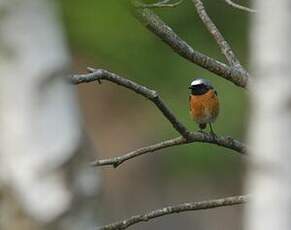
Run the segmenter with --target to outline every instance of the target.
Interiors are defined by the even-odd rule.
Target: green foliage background
[[[179,119],[191,129],[196,130],[196,126],[189,117],[188,106],[188,86],[192,79],[199,75],[211,80],[217,89],[221,102],[221,113],[215,125],[216,132],[220,135],[230,135],[237,138],[242,139],[245,131],[246,103],[245,92],[231,83],[189,62],[173,52],[170,48],[143,27],[132,15],[122,0],[61,0],[65,23],[70,44],[74,53],[88,57],[98,67],[104,67],[114,72],[122,74],[133,80],[158,90],[163,98],[177,115]],[[213,145],[193,144],[170,149],[171,154],[165,154],[161,168],[165,174],[171,173],[180,174],[215,172],[237,174],[240,170],[239,160],[234,152]],[[176,33],[189,43],[197,50],[225,62],[217,46],[198,17],[191,1],[184,0],[183,4],[173,9],[155,9],[156,13],[173,28]],[[229,7],[223,0],[206,0],[205,5],[210,16],[232,46],[243,64],[247,65],[247,33],[249,14],[241,11]],[[177,135],[171,127],[159,114],[154,124],[150,124],[149,127],[156,127],[152,132],[153,142]]]

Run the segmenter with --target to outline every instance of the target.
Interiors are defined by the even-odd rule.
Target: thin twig
[[[142,222],[146,222],[152,219],[167,215],[175,214],[177,213],[189,211],[202,210],[215,208],[243,204],[247,202],[249,198],[247,195],[237,196],[229,197],[218,199],[204,201],[196,202],[191,202],[170,206],[159,209],[154,210],[142,215],[136,215],[124,220],[97,228],[99,230],[120,230],[125,229],[135,224]]]
[[[231,0],[225,0],[225,2],[231,6],[240,10],[246,11],[252,13],[257,13],[257,10],[252,9],[244,6],[238,5],[240,4],[235,3]]]
[[[123,155],[107,159],[97,160],[91,163],[92,166],[106,166],[111,165],[115,168],[117,167],[126,161],[133,158],[138,157],[147,153],[153,152],[173,146],[187,144],[195,142],[209,143],[218,145],[227,148],[231,149],[241,154],[246,154],[246,146],[238,141],[230,137],[215,137],[211,134],[199,132],[194,132],[196,133],[191,133],[190,137],[187,141],[184,137],[179,137],[148,146],[140,148],[134,151],[127,153]]]
[[[187,140],[190,134],[190,133],[184,125],[179,121],[168,107],[162,100],[157,92],[139,84],[103,69],[98,69],[88,68],[91,73],[87,74],[79,75],[74,75],[72,79],[74,84],[78,84],[84,82],[107,80],[132,90],[137,93],[145,97],[154,103],[156,106],[162,113],[177,131],[179,133]]]
[[[167,44],[178,54],[189,61],[202,67],[232,82],[236,85],[245,88],[249,77],[248,73],[242,69],[231,67],[219,61],[199,52],[195,50],[175,33],[171,27],[170,27],[163,21],[154,13],[150,9],[146,9],[138,8],[134,7],[134,14],[139,21],[148,29],[156,35]],[[132,0],[134,6],[140,1]]]
[[[192,0],[193,4],[194,4],[198,14],[200,18],[204,24],[211,35],[212,35],[216,42],[219,46],[222,53],[226,58],[229,64],[238,68],[242,69],[242,67],[238,59],[234,53],[230,46],[211,19],[207,13],[201,0]]]
[[[137,6],[137,7],[146,8],[172,8],[176,7],[182,3],[183,1],[184,0],[180,0],[176,2],[172,3],[171,2],[170,4],[171,0],[163,0],[165,1],[161,1],[151,4],[138,3]]]

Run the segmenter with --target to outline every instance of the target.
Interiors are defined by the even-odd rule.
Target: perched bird
[[[215,121],[219,113],[219,102],[218,98],[217,93],[212,86],[210,81],[200,78],[192,80],[190,88],[191,90],[191,95],[189,96],[190,112],[193,120],[199,125],[200,131],[206,128],[207,124],[209,124],[210,130],[213,135],[215,135],[211,124]]]

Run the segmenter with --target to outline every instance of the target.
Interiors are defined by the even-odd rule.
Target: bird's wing
[[[192,111],[191,106],[191,95],[189,95],[188,104],[189,104],[189,108],[190,112]]]

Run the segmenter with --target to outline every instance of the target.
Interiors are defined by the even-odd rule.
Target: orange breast
[[[208,92],[202,95],[192,95],[191,94],[189,104],[190,102],[190,112],[192,117],[196,122],[200,124],[212,122],[215,120],[218,115],[219,111],[219,103],[218,98],[214,90],[209,90]]]

